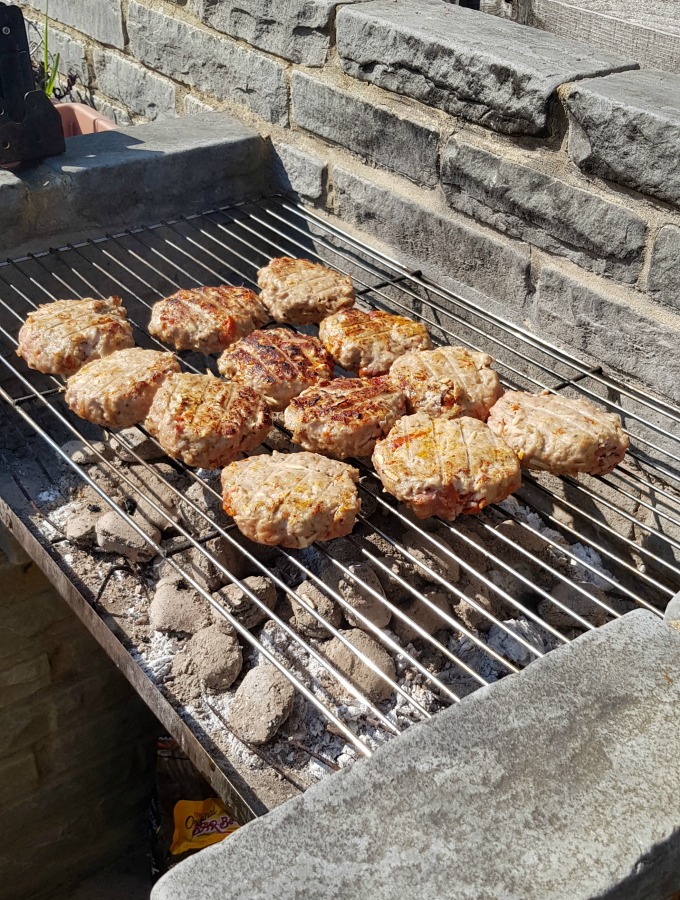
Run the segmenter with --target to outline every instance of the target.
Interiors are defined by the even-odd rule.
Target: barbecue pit
[[[479,688],[516,672],[579,635],[639,607],[659,616],[680,586],[680,410],[584,361],[410,269],[340,222],[276,195],[40,251],[0,264],[1,341],[0,393],[8,409],[3,437],[0,517],[18,536],[201,771],[244,821],[284,801]],[[245,542],[221,510],[216,475],[168,461],[141,428],[112,435],[75,417],[65,406],[61,381],[28,370],[14,353],[19,326],[35,305],[66,297],[122,295],[140,347],[160,346],[145,330],[151,304],[178,289],[215,282],[254,287],[257,269],[277,255],[305,257],[353,276],[359,305],[405,314],[426,323],[435,344],[457,344],[491,353],[506,388],[553,391],[592,400],[621,415],[632,444],[624,463],[607,477],[559,478],[524,472],[522,490],[501,505],[453,522],[415,520],[382,490],[367,460],[351,461],[360,468],[363,512],[352,536],[300,551],[264,548]],[[243,651],[243,674],[261,661],[274,666],[294,689],[292,711],[276,735],[261,746],[240,742],[229,723],[238,681],[228,691],[207,692],[196,673],[177,664],[186,657],[188,638],[150,630],[148,607],[158,580],[173,575],[200,595],[206,612],[232,625]],[[112,509],[128,529],[125,553],[111,553],[66,539],[67,525],[78,520],[84,533]],[[395,663],[388,699],[379,699],[369,687],[380,663],[348,640],[351,623],[377,642]],[[219,588],[237,584],[262,621],[249,628],[220,601]],[[342,610],[346,622],[336,625],[311,605],[307,584]],[[276,587],[277,603],[272,610],[244,578],[266,577]],[[214,358],[179,353],[185,371],[217,371]],[[258,452],[293,449],[279,422]],[[314,626],[301,629],[294,611],[302,609]],[[364,668],[360,682],[343,674],[358,663]],[[365,599],[359,610],[347,599],[354,592]]]

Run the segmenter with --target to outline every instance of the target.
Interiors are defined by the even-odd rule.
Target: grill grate
[[[16,432],[35,434],[130,524],[237,631],[245,645],[274,664],[341,737],[366,756],[376,744],[375,728],[394,735],[482,685],[511,673],[583,631],[639,605],[658,615],[680,586],[680,441],[676,436],[680,411],[562,350],[445,287],[435,285],[331,221],[284,198],[276,197],[126,231],[0,264],[1,343],[0,392],[14,412],[9,417]],[[123,456],[158,478],[156,464],[141,458],[123,437],[117,436],[118,460],[93,445],[102,433],[71,414],[63,402],[61,381],[29,371],[14,353],[18,329],[32,307],[57,298],[121,294],[139,345],[164,347],[144,330],[150,304],[182,287],[224,282],[254,287],[257,269],[276,255],[305,256],[353,276],[361,303],[418,318],[428,326],[434,341],[489,351],[506,387],[523,390],[550,390],[591,399],[622,415],[632,447],[624,463],[607,477],[571,479],[524,473],[523,487],[513,499],[465,521],[416,523],[382,488],[364,461],[352,461],[362,472],[361,496],[368,509],[351,537],[306,551],[277,550],[275,564],[242,545],[230,520],[219,521],[167,480],[167,488],[254,570],[272,579],[282,595],[302,607],[328,633],[375,671],[379,669],[295,590],[305,578],[355,618],[399,663],[391,701],[372,702],[323,657],[318,641],[303,637],[282,613],[273,612],[205,546],[206,536],[172,520],[119,463]],[[74,463],[60,447],[66,439],[83,439],[100,472],[106,472],[129,499],[146,502],[216,567],[227,583],[236,583],[278,629],[284,643],[272,642],[244,628],[161,544],[154,544],[126,508],[102,488],[91,467]],[[393,630],[407,622],[419,639],[408,644],[362,615],[320,577],[320,560],[390,610]],[[385,598],[348,566],[348,547],[388,585]],[[413,603],[438,615],[442,627],[433,635],[413,620]],[[179,359],[186,370],[216,372],[215,359],[181,352]],[[201,484],[209,497],[220,500],[210,474],[177,465],[188,480]],[[360,705],[357,717],[323,680],[329,677]],[[454,609],[443,613],[429,595],[434,589],[445,593]],[[63,540],[50,548],[66,570]],[[267,445],[285,443],[286,431],[279,426]],[[566,604],[554,587],[568,584],[573,600]],[[25,481],[15,458],[15,482]],[[52,466],[40,462],[47,477]]]

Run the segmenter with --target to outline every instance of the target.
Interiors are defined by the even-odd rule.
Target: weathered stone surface
[[[202,0],[202,19],[207,24],[233,37],[241,39],[254,46],[297,63],[309,66],[322,66],[327,60],[331,40],[330,36],[332,21],[339,0],[288,0],[284,3],[279,0],[251,0],[247,4],[236,0]]]
[[[634,283],[639,275],[647,228],[644,220],[624,206],[608,202],[590,192],[573,186],[564,181],[453,137],[449,142],[443,155],[441,181],[448,202],[452,207],[515,237],[567,258],[597,273],[609,275],[623,282]]]
[[[637,72],[626,72],[573,85],[565,99],[569,117],[569,154],[576,164],[586,171],[676,204],[680,204],[680,169],[678,165],[677,148],[680,141],[680,76],[657,70],[645,70]]]
[[[324,80],[294,71],[292,79],[292,115],[297,125],[311,132],[336,143],[360,155],[363,159],[404,175],[416,183],[434,185],[437,180],[437,161],[439,134],[436,129],[416,122],[406,107],[396,112],[384,105],[374,104],[340,88],[328,79]]]
[[[295,689],[288,679],[272,665],[262,664],[249,671],[239,686],[229,711],[228,717],[230,726],[238,737],[247,743],[258,745],[266,743],[273,737],[290,714],[295,696]]]
[[[132,54],[139,60],[155,70],[221,99],[229,99],[245,105],[268,121],[284,125],[288,122],[286,85],[283,65],[253,50],[248,50],[231,40],[221,38],[132,0],[128,9],[127,24]]]
[[[27,227],[25,223],[25,206],[28,193],[26,186],[17,176],[8,171],[0,170],[0,252],[4,252],[17,243],[17,233],[20,239]]]
[[[37,791],[40,779],[36,764],[35,756],[31,750],[24,750],[0,760],[0,801],[4,806],[21,799],[28,794]]]
[[[184,100],[184,109],[185,113],[190,115],[212,111],[213,107],[192,95],[187,95]]]
[[[324,620],[336,628],[340,625],[342,617],[342,610],[339,604],[320,589],[312,581],[303,581],[296,589],[296,593],[320,614]],[[320,639],[326,639],[330,637],[329,631],[298,603],[293,602],[294,624],[295,629],[305,636]]]
[[[439,610],[447,615],[451,615],[451,609],[447,595],[441,592],[429,592],[424,596],[437,609],[433,609],[421,600],[415,598],[403,608],[403,612],[407,615],[410,621],[406,621],[394,616],[393,629],[404,644],[423,638],[422,634],[413,627],[413,622],[430,635],[434,635],[439,630],[448,630],[452,627],[435,611]]]
[[[158,584],[149,608],[149,626],[152,631],[173,632],[193,634],[212,623],[211,609],[206,599],[187,585],[178,577],[161,580]]]
[[[636,63],[578,42],[537,31],[531,31],[530,50],[526,30],[512,22],[491,16],[480,17],[474,11],[433,0],[407,0],[397,3],[384,0],[342,8],[337,15],[337,45],[342,67],[351,75],[502,132],[517,134],[539,134],[547,129],[548,105],[557,87],[568,81],[636,67]]]
[[[190,657],[194,672],[210,691],[223,691],[230,687],[240,673],[243,662],[241,648],[235,636],[227,633],[217,625],[214,624],[199,631],[189,640],[185,652]]]
[[[267,613],[259,606],[236,584],[229,584],[222,588],[215,594],[215,598],[246,628],[253,628],[267,618]],[[275,585],[269,578],[258,576],[249,576],[243,579],[243,583],[270,611],[275,607],[277,597]],[[213,618],[217,625],[224,626],[231,630],[229,623],[217,612],[213,610]]]
[[[648,280],[648,290],[654,293],[655,298],[670,306],[680,309],[680,227],[673,225],[665,225],[660,230],[654,243]]]
[[[544,265],[540,274],[534,326],[538,332],[585,353],[618,371],[638,378],[653,389],[677,402],[680,398],[680,359],[677,352],[680,317],[667,312],[635,298],[624,298],[608,291],[604,284],[601,289],[554,268]]]
[[[123,0],[96,0],[83,4],[75,4],[70,0],[27,0],[27,4],[45,14],[49,5],[49,14],[50,18],[72,27],[103,43],[120,49],[124,48],[124,37],[121,8]]]
[[[174,868],[154,888],[152,900],[180,900],[193,894],[204,900],[221,900],[227,883],[232,894],[252,900],[292,900],[299,897],[392,900],[417,885],[417,895],[440,900],[476,900],[487,897],[584,900],[591,897],[658,898],[670,896],[677,887],[680,789],[677,762],[679,748],[680,683],[676,677],[680,635],[650,613],[638,611],[585,636],[532,665],[519,676],[502,679],[380,748],[371,759],[329,778],[233,835],[230,839]],[[385,822],[399,840],[385,839]]]
[[[109,51],[101,51],[95,48],[93,56],[98,89],[107,96],[122,103],[133,112],[152,120],[165,117],[176,117],[175,105],[176,91],[174,84],[132,61]]]
[[[365,696],[372,701],[386,700],[392,693],[392,685],[377,672],[367,666],[354,652],[349,649],[336,637],[322,645],[321,651],[324,657]],[[340,632],[363,656],[372,661],[387,678],[396,681],[396,671],[393,659],[380,644],[360,629],[354,628]]]
[[[275,182],[280,189],[293,192],[310,199],[318,199],[323,192],[327,168],[326,163],[319,157],[291,145],[284,144],[278,141],[273,144],[273,165]]]
[[[64,155],[49,158],[22,175],[31,195],[28,225],[34,230],[34,247],[43,247],[52,236],[68,234],[70,238],[92,234],[94,228],[130,225],[176,213],[179,204],[188,212],[202,210],[229,199],[242,199],[262,189],[268,168],[266,144],[256,132],[229,116],[214,112],[190,118],[160,120],[153,123],[69,139]],[[116,175],[117,191],[111,191],[111,178]],[[167,184],[174,184],[173,191],[167,191]]]
[[[46,654],[42,653],[0,672],[0,709],[18,701],[26,701],[34,694],[50,684],[51,679],[49,658]]]
[[[118,554],[136,562],[143,562],[152,559],[156,552],[153,546],[130,524],[115,511],[107,512],[97,520],[96,527],[97,544],[104,551]],[[161,533],[152,525],[142,520],[137,523],[140,529],[155,543],[160,543]]]
[[[365,229],[367,235],[390,244],[426,265],[446,271],[447,275],[496,299],[517,307],[523,307],[528,297],[529,253],[525,247],[506,241],[456,215],[438,211],[434,198],[429,204],[402,192],[400,186],[384,175],[374,181],[336,165],[333,173],[335,210],[340,217]]]

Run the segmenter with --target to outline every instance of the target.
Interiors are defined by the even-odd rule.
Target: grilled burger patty
[[[272,426],[271,416],[264,399],[251,389],[232,382],[225,382],[211,375],[181,373],[169,375],[156,394],[145,423],[147,428],[169,456],[182,460],[187,465],[211,469],[226,465],[242,452],[249,452],[261,443]]]
[[[293,441],[308,450],[328,454],[341,459],[351,456],[371,455],[377,440],[385,436],[392,426],[406,411],[405,399],[402,393],[394,387],[388,377],[370,379],[340,378],[322,382],[307,389],[291,402],[285,413],[284,424],[292,433]]]
[[[261,289],[261,299],[273,319],[278,322],[301,325],[317,323],[327,316],[342,309],[353,306],[355,297],[352,279],[326,267],[308,260],[283,257],[274,260],[258,271],[258,284]]]
[[[529,393],[509,391],[492,408],[488,421],[489,428],[511,446],[518,456],[524,468],[545,470],[554,474],[576,474],[580,472],[595,475],[603,475],[612,471],[623,458],[629,446],[628,436],[623,432],[621,418],[583,399],[573,399],[551,394],[534,395]]]
[[[173,354],[138,348],[130,348],[115,352],[104,358],[91,361],[68,379],[65,400],[70,409],[81,417],[100,426],[111,428],[126,428],[143,421],[160,386],[169,375],[180,371],[179,365]]]
[[[358,308],[339,312],[323,320],[319,328],[319,338],[326,349],[340,366],[348,371],[357,372],[362,377],[370,377],[385,374],[399,356],[410,351],[428,349],[432,345],[425,326],[410,319],[381,311],[364,312]]]
[[[519,461],[512,450],[483,423],[476,419],[464,416],[459,418],[444,417],[432,418],[421,412],[400,419],[385,438],[377,443],[373,455],[373,463],[386,491],[405,503],[421,518],[436,515],[452,520],[462,513],[477,513],[490,503],[499,502],[519,488],[521,481]]]
[[[486,353],[471,351],[464,348],[447,346],[432,350],[411,352],[399,357],[390,368],[389,376],[395,386],[406,395],[408,412],[412,413],[421,410],[434,417],[444,414],[455,415],[466,415],[486,421],[490,409],[504,393],[497,372],[490,368],[493,359]]]
[[[30,367],[44,373],[68,377],[76,373],[83,365],[91,360],[102,358],[116,351],[134,346],[133,333],[120,297],[113,296],[105,299],[59,300],[39,306],[35,311],[30,313],[19,332],[17,355],[23,358]]]
[[[333,361],[318,340],[311,336],[297,333],[287,328],[256,330],[222,353],[218,360],[219,371],[225,377],[249,386],[263,395],[273,410],[283,410],[290,400],[312,384],[332,377],[334,365]]]
[[[307,452],[285,454],[274,451],[271,455],[258,455],[233,463],[222,471],[223,504],[225,512],[232,517],[242,534],[256,542],[293,548],[305,548],[316,540],[325,541],[350,534],[361,505],[356,486],[359,476],[358,471],[345,463]]]
[[[268,318],[266,310],[255,293],[247,288],[224,286],[216,287],[200,287],[180,291],[154,304],[148,331],[160,340],[178,350],[195,350],[207,354],[219,352],[267,322]]]

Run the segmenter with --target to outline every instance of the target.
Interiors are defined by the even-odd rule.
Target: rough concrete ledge
[[[458,706],[411,730],[350,770],[335,775],[219,844],[180,864],[157,883],[152,900],[225,900],[234,896],[245,900],[321,900],[353,900],[421,897],[458,900],[579,900],[589,898],[663,900],[680,887],[680,774],[676,763],[680,749],[680,634],[651,613],[638,610],[535,662],[523,673],[476,692]]]
[[[220,202],[230,202],[256,196],[262,191],[268,175],[269,151],[266,142],[251,128],[224,114],[214,112],[68,139],[66,154],[46,159],[36,166],[15,171],[0,187],[9,193],[15,206],[11,227],[0,218],[0,253],[2,257],[96,234],[97,230],[136,225],[176,214],[198,212]]]
[[[528,35],[526,28],[495,16],[481,16],[474,11],[437,0],[375,0],[341,8],[337,15],[337,47],[342,67],[349,74],[501,132],[513,134],[541,134],[547,130],[549,104],[557,87],[568,82],[638,67],[636,61],[596,49],[586,44],[534,30]]]

